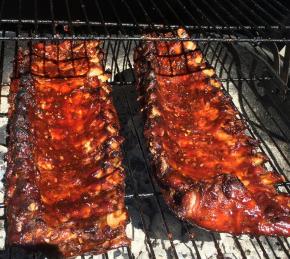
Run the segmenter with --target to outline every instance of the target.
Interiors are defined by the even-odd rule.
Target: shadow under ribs
[[[221,89],[222,84],[215,75],[214,69],[207,64],[195,43],[191,41],[160,41],[156,42],[147,40],[141,43],[136,49],[134,55],[135,71],[137,75],[137,83],[146,118],[145,133],[156,170],[155,176],[163,194],[164,199],[171,209],[182,219],[210,230],[239,234],[243,233],[290,236],[290,203],[289,194],[278,194],[273,184],[284,182],[283,177],[276,172],[268,171],[264,164],[267,160],[266,155],[257,150],[257,141],[246,134],[246,122],[242,120],[229,95]],[[189,36],[183,29],[179,29],[176,34],[181,38],[185,39]],[[164,36],[173,36],[170,32]],[[148,36],[159,36],[152,34]]]
[[[116,112],[110,95],[111,89],[107,82],[108,78],[101,64],[103,55],[98,41],[65,41],[58,43],[35,43],[30,51],[18,51],[16,77],[12,79],[9,100],[10,105],[9,116],[9,145],[7,158],[8,166],[6,174],[6,197],[9,244],[32,245],[46,244],[56,246],[63,256],[72,256],[87,253],[102,253],[109,249],[130,244],[125,232],[128,217],[124,202],[124,180],[125,174],[122,164],[121,144],[123,140],[119,133],[119,124]]]

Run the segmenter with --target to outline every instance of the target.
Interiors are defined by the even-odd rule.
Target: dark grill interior
[[[105,67],[112,72],[113,95],[122,127],[122,133],[126,139],[123,148],[125,159],[124,163],[128,173],[126,201],[131,219],[130,234],[134,241],[131,248],[118,249],[102,256],[106,258],[148,258],[217,258],[289,258],[290,239],[282,237],[235,236],[210,232],[180,221],[168,210],[153,179],[152,168],[143,135],[143,121],[138,103],[133,71],[132,54],[141,39],[141,33],[153,30],[158,32],[183,26],[187,27],[199,44],[209,63],[214,67],[225,88],[233,98],[234,102],[249,125],[249,133],[261,141],[260,147],[270,159],[267,165],[285,176],[288,182],[276,187],[282,192],[289,192],[290,157],[289,153],[290,133],[288,71],[290,54],[286,47],[285,59],[278,53],[290,40],[290,5],[286,1],[278,0],[217,1],[171,0],[165,1],[143,0],[101,1],[93,0],[61,1],[51,0],[45,1],[29,0],[7,1],[1,0],[0,5],[0,34],[1,128],[0,136],[2,161],[5,152],[7,115],[7,98],[12,67],[11,63],[19,47],[25,47],[38,40],[81,39],[104,39],[103,47],[106,54]],[[50,251],[32,250],[6,246],[0,253],[0,258],[42,258],[46,256],[54,258]],[[2,220],[3,225],[5,218],[3,202],[1,206]],[[3,172],[6,167],[1,164]]]

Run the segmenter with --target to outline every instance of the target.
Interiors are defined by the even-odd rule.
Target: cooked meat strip
[[[9,244],[30,245],[48,244],[56,246],[64,257],[69,257],[88,253],[93,254],[102,253],[113,248],[129,245],[125,232],[128,217],[124,202],[124,180],[125,174],[122,164],[121,144],[123,140],[119,133],[119,124],[116,112],[110,95],[111,89],[107,82],[108,76],[104,72],[101,62],[102,56],[98,41],[75,42],[64,41],[58,44],[38,43],[32,46],[32,52],[20,51],[17,58],[17,77],[12,79],[9,100],[10,104],[9,117],[9,140],[7,159],[8,166],[6,174],[6,198]]]
[[[142,97],[143,107],[146,118],[145,134],[155,167],[155,177],[161,189],[166,202],[179,218],[207,229],[222,232],[290,236],[290,199],[289,194],[278,194],[274,185],[283,182],[284,178],[276,172],[268,171],[264,165],[267,160],[266,155],[258,151],[257,141],[246,134],[247,125],[241,118],[230,97],[221,87],[221,83],[216,76],[214,69],[207,64],[196,44],[190,40],[186,41],[189,37],[185,30],[179,29],[176,34],[185,41],[143,41],[137,48],[134,55],[135,69],[137,77],[138,88]],[[170,33],[164,36],[173,37]]]

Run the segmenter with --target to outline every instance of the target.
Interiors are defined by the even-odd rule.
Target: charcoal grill
[[[126,141],[123,146],[124,162],[127,172],[126,201],[131,219],[127,234],[133,239],[132,246],[114,250],[99,256],[87,256],[82,258],[246,258],[290,258],[290,238],[221,234],[207,231],[180,221],[170,212],[164,203],[153,178],[149,155],[143,137],[143,121],[137,99],[132,59],[133,50],[142,39],[142,33],[149,31],[163,32],[183,26],[191,33],[193,39],[197,41],[208,61],[214,67],[226,90],[233,98],[235,104],[249,125],[248,133],[261,141],[260,148],[270,159],[266,165],[290,179],[290,119],[289,115],[290,103],[288,80],[290,53],[290,4],[281,0],[240,0],[235,2],[228,0],[159,0],[123,0],[119,1],[77,0],[49,0],[45,1],[29,0],[1,0],[0,5],[0,80],[1,84],[0,137],[0,160],[1,177],[5,171],[5,164],[3,160],[6,148],[7,100],[13,58],[19,48],[40,40],[58,41],[65,39],[102,39],[105,52],[104,65],[112,74],[113,95]],[[0,224],[0,239],[2,247],[0,258],[55,258],[47,252],[4,246],[5,236],[5,209],[3,203],[3,185],[1,185]],[[277,187],[280,192],[290,192],[289,180]],[[151,40],[161,40],[157,36]]]

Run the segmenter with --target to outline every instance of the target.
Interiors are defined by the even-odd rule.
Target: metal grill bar
[[[226,25],[218,25],[214,24],[210,25],[197,25],[185,24],[186,28],[190,30],[213,30],[224,31],[231,30],[238,31],[244,28],[248,30],[264,31],[268,30],[277,31],[283,29],[290,30],[290,25],[284,25],[283,27],[279,25],[248,25],[242,26],[232,25],[228,25],[223,22]],[[103,24],[98,21],[90,21],[90,26],[98,27],[100,26],[113,27],[117,27],[120,25],[116,22],[106,22]],[[120,23],[124,27],[135,27],[138,25],[141,29],[146,29],[150,28],[150,25],[146,23],[133,23],[135,22],[130,23]],[[12,19],[6,19],[2,18],[4,19],[0,19],[0,22],[4,24],[11,25],[18,24],[19,20],[14,18]],[[53,21],[52,19],[37,19],[36,21],[38,25],[51,25]],[[87,25],[86,21],[72,20],[72,24],[76,26],[83,26]],[[26,25],[33,24],[35,21],[35,19],[21,19],[20,22]],[[58,20],[57,18],[54,22],[59,25],[69,25],[68,20]],[[154,23],[154,28],[160,29],[164,28],[164,23]],[[180,24],[171,24],[169,28],[175,29],[181,26]],[[206,19],[211,20],[207,16]],[[1,3],[3,7],[3,0]],[[248,16],[246,19],[249,20]],[[195,5],[192,3],[193,7]],[[187,12],[189,12],[186,8]]]
[[[5,44],[2,40],[1,44],[0,55],[0,82],[4,81],[3,80],[3,76],[4,62],[4,49],[5,45],[3,44]],[[0,85],[0,95],[2,95],[2,85]],[[0,106],[1,104],[1,99],[2,99],[0,96]],[[4,33],[6,32],[1,32]]]
[[[240,242],[239,241],[235,235],[233,238],[235,242],[235,243],[239,250],[243,259],[246,259],[247,257],[242,247]]]
[[[276,1],[271,2],[273,1],[269,2],[271,1],[262,0],[263,4],[264,5],[268,6],[271,10],[269,10],[275,14],[275,15],[279,16],[281,12],[285,12],[283,13],[287,14],[287,8],[285,6],[279,9],[278,7],[274,6],[274,2]]]
[[[212,42],[235,43],[245,43],[243,42],[256,43],[260,42],[263,43],[271,42],[282,43],[290,43],[290,38],[263,38],[259,37],[249,38],[235,38],[221,37],[221,38],[212,36],[214,37],[191,37],[186,40],[193,40],[197,42],[206,42],[210,41]],[[53,39],[57,41],[68,40],[104,40],[102,41],[109,40],[140,40],[140,36],[128,36],[124,37],[118,36],[101,36],[97,34],[89,34],[85,36],[65,35],[57,34]],[[34,40],[44,41],[46,40],[50,40],[53,38],[50,36],[37,36],[31,35],[33,36],[0,36],[0,40],[10,41],[16,39],[21,41]],[[147,37],[146,40],[154,41],[158,41],[162,40],[171,41],[178,40],[185,41],[185,39],[180,39],[176,37],[174,38],[158,37]],[[176,28],[179,26],[173,26]]]
[[[272,252],[276,259],[277,258],[278,259],[279,258],[276,253],[274,249],[273,248],[272,244],[270,243],[268,238],[267,237],[266,241]]]
[[[284,238],[285,242],[286,243],[288,248],[286,248],[283,242],[279,236],[277,239],[281,246],[288,258],[290,257],[290,252],[289,254],[290,248],[290,247],[289,243],[286,238]]]
[[[85,17],[85,21],[87,26],[88,33],[91,34],[93,33],[93,31],[90,24],[88,17],[87,10],[86,12],[86,7],[83,1],[84,0],[80,0],[81,9],[84,17]]]
[[[52,37],[55,37],[56,33],[56,28],[54,11],[54,7],[53,0],[49,0],[50,6],[51,23],[51,25],[50,23],[52,30]]]
[[[38,19],[38,7],[37,0],[34,0],[34,34],[37,35],[38,35],[38,21],[37,23]]]
[[[265,9],[258,3],[253,0],[250,0],[251,3],[267,17],[271,20],[283,27],[283,24],[273,16]]]
[[[134,183],[133,184],[134,193],[132,197],[133,199],[134,197],[138,210],[139,208],[139,212],[144,230],[145,230],[146,240],[149,246],[150,252],[150,254],[152,258],[156,258],[154,252],[152,244],[150,240],[149,234],[148,234],[149,232],[145,222],[143,209],[141,205],[140,195],[139,195],[136,187]],[[131,181],[134,181],[134,177],[132,171],[131,167],[130,169],[130,164],[128,161],[128,155],[125,149],[123,149],[124,155],[125,155],[126,163],[128,166],[130,178]],[[144,197],[148,197],[147,195]]]
[[[66,11],[68,19],[68,23],[70,32],[73,34],[74,34],[74,26],[72,22],[71,12],[70,9],[69,5],[68,0],[65,0]]]

